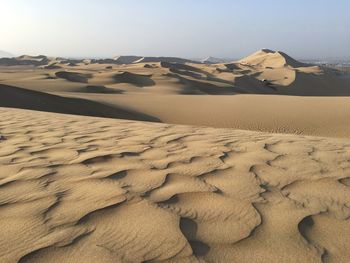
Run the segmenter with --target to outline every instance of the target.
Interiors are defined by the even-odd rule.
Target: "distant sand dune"
[[[87,83],[89,78],[93,77],[92,76],[91,74],[84,74],[75,72],[63,71],[58,71],[60,72],[56,72],[55,74],[58,78],[62,78],[71,81],[76,82]]]
[[[58,95],[62,97],[71,97],[94,101],[110,110],[117,109],[145,114],[167,123],[183,124],[242,129],[271,132],[293,133],[318,136],[349,137],[350,131],[350,123],[343,120],[350,118],[350,74],[338,70],[301,63],[282,52],[267,50],[261,50],[241,60],[214,64],[204,64],[177,58],[162,57],[158,58],[147,57],[147,61],[133,61],[144,57],[127,56],[98,60],[52,58],[44,56],[23,56],[12,59],[18,62],[17,66],[0,66],[0,84]],[[60,70],[51,69],[49,65],[60,65]],[[46,61],[44,66],[32,66],[38,62]],[[113,113],[104,112],[105,116],[118,116]],[[31,61],[29,65],[22,65],[22,61]],[[75,63],[74,70],[66,63]],[[95,112],[95,108],[90,110],[85,115]],[[20,107],[20,103],[11,103]]]
[[[162,62],[160,63],[161,67],[167,68],[180,70],[187,71],[191,71],[199,73],[206,74],[207,72],[201,69],[194,66],[189,65],[180,63]]]
[[[187,59],[180,58],[176,57],[143,57],[138,60],[133,62],[134,63],[142,63],[157,62],[161,62],[178,63],[189,63],[194,62],[194,61]]]
[[[47,65],[42,68],[47,69],[58,69],[63,68],[55,63],[53,63],[48,65]]]
[[[252,66],[276,68],[284,67],[288,66],[296,68],[297,67],[302,67],[307,65],[298,61],[297,61],[286,54],[282,52],[278,51],[277,52],[267,49],[263,49],[247,57],[240,60],[239,61],[240,63],[247,64]]]
[[[155,85],[155,82],[151,79],[152,75],[148,75],[138,74],[128,72],[124,72],[119,74],[114,75],[114,78],[117,83],[129,83],[140,87],[151,86]]]
[[[206,81],[198,80],[194,78],[189,78],[185,76],[179,74],[173,73],[169,73],[165,75],[167,77],[176,79],[182,86],[179,90],[180,95],[181,94],[213,94],[211,93],[220,94],[233,94],[233,89],[232,91],[231,87],[226,87],[221,89],[216,85],[214,83],[210,83]]]
[[[115,63],[120,64],[130,64],[135,62],[136,61],[140,60],[143,57],[139,56],[118,56],[114,58],[115,62]]]
[[[243,59],[227,63],[204,64],[186,59],[170,57],[155,57],[121,56],[111,59],[75,59],[54,58],[43,56],[22,56],[14,58],[6,58],[0,59],[0,65],[11,65],[16,68],[12,69],[17,73],[19,69],[15,66],[22,66],[35,67],[35,71],[30,74],[34,75],[44,73],[61,66],[61,71],[55,72],[58,78],[78,83],[87,83],[98,86],[104,86],[112,84],[120,84],[114,87],[129,92],[140,92],[140,89],[133,89],[132,85],[136,87],[151,87],[144,92],[183,94],[209,94],[213,95],[232,94],[265,94],[307,96],[350,96],[350,77],[346,77],[342,72],[299,62],[282,52],[263,49]],[[17,80],[23,78],[13,73],[13,79],[10,75],[4,83],[16,85]],[[27,69],[20,68],[27,73]],[[11,83],[12,79],[16,83]]]

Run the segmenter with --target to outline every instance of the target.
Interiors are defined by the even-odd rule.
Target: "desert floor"
[[[348,246],[350,239],[350,140],[266,133],[227,129],[206,128],[86,117],[1,108],[0,188],[1,252],[1,262],[139,262],[322,262],[347,262],[350,257]]]

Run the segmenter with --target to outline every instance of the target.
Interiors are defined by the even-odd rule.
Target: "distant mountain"
[[[318,64],[316,65],[324,64],[328,64],[332,65],[337,64],[350,64],[350,57],[327,57],[325,58],[304,59],[300,59],[300,61],[307,63]]]
[[[118,56],[113,58],[117,64],[130,64],[143,58],[142,56]]]
[[[49,62],[53,59],[46,56],[41,55],[37,56],[21,55],[23,56],[15,57],[6,57],[0,58],[0,65],[4,65],[8,66],[15,65],[27,65],[40,66],[49,64]]]
[[[219,58],[208,56],[210,57],[204,58],[206,59],[201,59],[200,62],[207,64],[213,64],[222,63],[226,63],[232,61],[232,59]]]
[[[0,49],[0,58],[5,57],[14,57],[14,55],[8,52],[4,51],[1,51]]]
[[[177,57],[142,57],[142,58],[138,60],[133,62],[134,63],[152,63],[161,62],[178,63],[182,64],[187,63],[194,63],[196,62],[188,59],[185,59]]]

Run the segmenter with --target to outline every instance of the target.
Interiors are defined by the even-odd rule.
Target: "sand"
[[[305,64],[297,61],[282,52],[276,52],[268,50],[262,50],[241,60],[228,63],[211,64],[195,63],[187,60],[172,58],[145,58],[130,64],[117,64],[118,59],[108,59],[103,62],[91,60],[72,61],[58,58],[51,58],[44,56],[33,57],[29,56],[0,60],[0,77],[1,83],[45,92],[62,91],[72,92],[84,88],[87,84],[104,86],[119,89],[125,93],[129,93],[205,95],[263,94],[270,95],[317,96],[350,96],[349,79],[338,70]],[[74,61],[74,66],[70,65]]]
[[[68,98],[40,92],[24,89],[6,85],[0,84],[0,105],[3,107],[10,107],[36,110],[81,115],[126,119],[152,121],[158,121],[158,119],[132,110],[126,110],[122,109],[117,106],[112,107],[104,104],[80,98]],[[91,92],[91,88],[93,90],[98,89],[98,87],[92,86],[87,86],[86,92]]]
[[[284,53],[264,49],[238,61],[227,63],[211,64],[195,63],[180,59],[170,58],[147,58],[147,63],[143,62],[142,57],[126,56],[113,59],[95,60],[68,60],[43,56],[23,56],[11,59],[17,66],[0,66],[0,83],[10,86],[45,93],[32,96],[34,101],[37,96],[46,98],[48,93],[59,97],[62,102],[60,107],[51,107],[50,111],[65,113],[131,119],[169,123],[252,130],[256,131],[350,138],[350,122],[344,121],[350,119],[350,76],[347,72],[301,63]],[[65,98],[81,99],[85,104],[89,104],[87,112],[86,107],[75,102],[75,106],[82,110],[65,110],[69,107],[63,106]],[[30,108],[27,103],[4,103],[0,106],[19,107],[47,111],[47,107],[43,107],[34,102]],[[47,66],[34,66],[46,60]],[[32,61],[33,65],[22,65],[22,63]],[[16,100],[2,96],[7,102]],[[106,109],[101,114],[101,104]],[[92,101],[97,102],[97,105],[92,105]],[[67,105],[72,101],[67,99]],[[130,62],[122,65],[121,62]],[[69,65],[74,62],[74,66]]]
[[[111,59],[79,60],[34,56],[0,59],[0,262],[126,262],[317,262],[349,262],[350,220],[350,76],[348,72],[301,63],[284,53],[264,49],[238,61],[204,64],[178,58],[164,57],[158,58],[131,56],[122,56]]]
[[[239,130],[209,128],[95,118],[15,109],[1,108],[0,193],[0,218],[1,222],[0,261],[5,262],[190,262],[322,262],[347,262],[350,256],[347,246],[350,235],[350,161],[350,140],[263,133]]]
[[[218,96],[209,95],[205,96],[185,95],[130,94],[116,95],[87,94],[59,92],[58,95],[92,100],[129,111],[141,112],[154,117],[165,123],[207,126],[219,128],[229,128],[278,133],[300,134],[307,135],[346,138],[350,138],[350,122],[345,120],[350,120],[350,97],[316,97],[252,95]]]

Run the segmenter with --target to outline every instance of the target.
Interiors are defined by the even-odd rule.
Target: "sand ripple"
[[[0,262],[229,262],[347,262],[350,256],[347,246],[350,240],[350,141],[325,138],[251,132],[245,131],[159,124],[65,115],[1,108],[0,139],[0,256]]]

